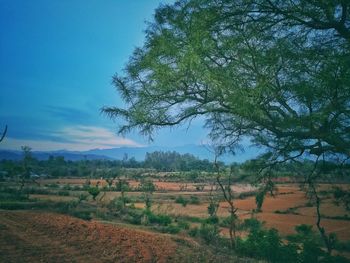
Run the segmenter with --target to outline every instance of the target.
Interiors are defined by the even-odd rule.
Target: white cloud
[[[127,146],[136,147],[143,147],[133,140],[117,136],[112,132],[106,128],[91,126],[72,126],[66,127],[50,135],[62,140],[62,142],[58,141],[43,140],[37,139],[19,139],[7,137],[0,143],[0,148],[6,149],[19,150],[24,145],[30,146],[33,150],[40,151],[46,151],[63,150],[61,149],[76,151],[83,151],[98,148],[104,149]]]

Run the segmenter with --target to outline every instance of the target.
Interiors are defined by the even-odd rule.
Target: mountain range
[[[120,160],[125,157],[130,158],[134,158],[138,161],[143,161],[147,152],[164,151],[174,151],[183,154],[189,153],[200,159],[214,160],[214,154],[208,150],[207,146],[190,144],[192,145],[187,145],[175,147],[154,146],[140,147],[125,147],[106,149],[94,149],[86,151],[69,151],[65,150],[53,151],[33,151],[32,155],[39,160],[47,160],[51,156],[57,157],[58,156],[63,156],[67,160],[76,161],[85,159],[90,160],[104,159],[111,160]],[[225,163],[238,162],[240,163],[257,156],[259,152],[257,148],[246,148],[244,152],[240,152],[235,155],[227,154],[219,159],[225,162]],[[6,159],[9,160],[22,160],[22,151],[6,150],[0,150],[0,160]]]

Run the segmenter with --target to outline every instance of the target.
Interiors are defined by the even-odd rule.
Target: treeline
[[[61,156],[58,157],[50,156],[48,160],[39,160],[33,157],[30,152],[26,152],[26,157],[19,161],[5,160],[0,161],[0,177],[8,177],[20,175],[25,173],[33,175],[59,177],[68,177],[115,178],[122,174],[131,174],[136,177],[140,176],[144,173],[152,174],[154,172],[182,172],[179,174],[186,174],[189,180],[199,179],[201,172],[212,173],[217,171],[214,164],[208,160],[202,160],[190,154],[182,154],[175,152],[167,152],[155,151],[157,152],[147,153],[144,161],[138,161],[134,158],[129,158],[126,154],[122,160],[93,160],[67,161]],[[276,178],[281,177],[291,177],[298,180],[313,171],[314,163],[312,160],[303,160],[299,162],[285,162],[274,165],[269,171],[271,176]],[[227,170],[234,169],[235,179],[238,181],[254,181],[259,170],[266,165],[264,158],[249,160],[241,164],[235,163],[229,165],[219,162],[218,164],[221,170]],[[340,167],[331,162],[324,162],[318,166],[318,173],[323,175],[319,179],[333,181],[336,179],[343,181],[349,181],[350,164],[345,163]],[[131,169],[134,172],[130,173]]]
[[[174,151],[172,152],[167,152],[157,151],[152,153],[146,153],[145,160],[143,163],[143,168],[152,168],[158,171],[189,171],[194,170],[212,172],[214,168],[213,163],[206,159],[205,160],[201,160],[197,158],[191,154],[180,154]]]
[[[214,168],[213,164],[208,160],[201,160],[190,154],[180,154],[176,152],[155,152],[151,153],[147,153],[144,161],[138,161],[133,157],[129,159],[127,155],[124,156],[123,160],[91,160],[69,161],[65,160],[62,156],[55,157],[51,155],[48,160],[38,160],[27,153],[25,164],[24,163],[24,159],[19,161],[7,160],[0,161],[0,176],[15,176],[28,172],[28,166],[32,174],[41,176],[64,177],[88,177],[94,178],[105,177],[116,177],[121,173],[121,169],[135,168],[141,171],[174,172],[183,172],[196,171],[213,172]]]

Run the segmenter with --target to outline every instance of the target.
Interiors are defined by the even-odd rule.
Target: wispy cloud
[[[0,148],[7,149],[18,150],[21,146],[26,145],[30,146],[33,150],[46,151],[63,150],[61,149],[76,151],[83,151],[98,148],[104,149],[124,146],[139,147],[143,146],[130,139],[117,136],[111,131],[103,127],[87,126],[70,126],[63,129],[52,134],[56,139],[55,141],[50,140],[30,139],[19,139],[8,137],[0,144]]]
[[[80,109],[78,109],[70,107],[50,106],[45,106],[45,111],[50,114],[53,118],[58,119],[60,119],[68,123],[77,123],[77,121],[85,121],[85,122],[92,119],[93,117],[88,111]]]

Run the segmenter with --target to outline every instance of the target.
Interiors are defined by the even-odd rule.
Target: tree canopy
[[[269,151],[269,160],[287,160],[309,155],[346,160],[350,157],[350,2],[345,0],[289,0],[180,0],[171,5],[162,5],[156,10],[154,22],[150,23],[146,32],[144,47],[135,49],[123,73],[115,75],[113,82],[127,104],[126,108],[106,107],[102,110],[113,118],[122,117],[125,121],[119,130],[122,134],[136,128],[143,134],[151,137],[154,131],[165,126],[181,125],[199,116],[204,116],[205,124],[210,130],[210,137],[224,150],[231,150],[238,145],[243,137],[249,137],[252,143],[266,147]]]

